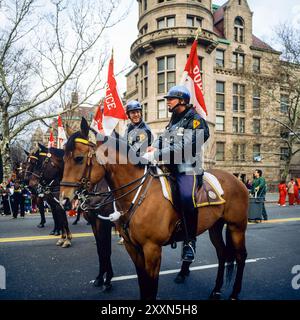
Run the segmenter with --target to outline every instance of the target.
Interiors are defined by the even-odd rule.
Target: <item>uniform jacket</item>
[[[125,133],[125,137],[128,143],[128,144],[138,157],[146,152],[146,148],[152,144],[153,138],[150,127],[143,121],[141,121],[138,125],[134,125],[131,123],[129,124]]]
[[[154,143],[154,147],[158,148],[154,155],[157,160],[170,159],[170,169],[175,172],[182,173],[194,172],[196,174],[202,174],[203,172],[201,157],[201,148],[203,143],[206,142],[209,137],[209,129],[206,122],[196,111],[193,107],[192,107],[179,114],[173,113],[169,123],[167,126],[165,131],[161,137]]]

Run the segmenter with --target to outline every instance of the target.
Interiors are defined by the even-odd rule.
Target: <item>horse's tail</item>
[[[226,229],[226,283],[229,284],[230,284],[233,275],[235,258],[236,258],[235,251],[232,240],[231,236],[230,231],[227,224]]]

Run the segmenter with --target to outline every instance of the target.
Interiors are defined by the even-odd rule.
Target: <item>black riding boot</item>
[[[182,251],[182,260],[185,261],[189,262],[193,262],[195,258],[196,248],[196,238],[197,218],[197,213],[195,212],[193,213],[189,213],[188,217],[183,217],[183,219],[185,235],[186,240],[183,242]]]

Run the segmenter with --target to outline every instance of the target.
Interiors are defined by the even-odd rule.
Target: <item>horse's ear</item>
[[[82,116],[81,125],[81,132],[84,137],[88,138],[90,128],[88,123],[86,119],[83,117]]]
[[[66,134],[68,139],[73,133],[74,135],[75,131],[75,130],[71,128],[69,124],[66,124]]]
[[[30,154],[27,150],[23,149],[26,155],[29,156]]]
[[[41,151],[44,152],[48,152],[48,148],[43,145],[39,143],[38,144],[38,145]]]

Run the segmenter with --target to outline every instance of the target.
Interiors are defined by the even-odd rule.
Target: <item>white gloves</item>
[[[147,160],[148,160],[148,162],[152,163],[156,163],[156,161],[154,155],[154,151],[150,151],[152,152],[148,152],[143,155],[143,158]]]

